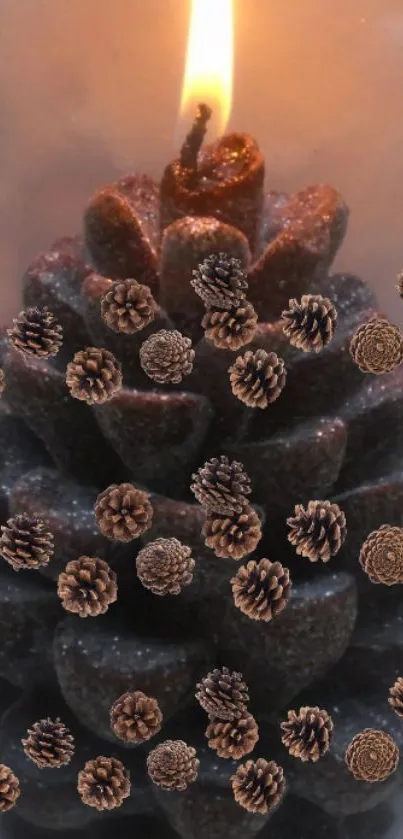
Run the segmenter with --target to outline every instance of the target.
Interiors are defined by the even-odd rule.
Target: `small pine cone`
[[[195,562],[191,555],[191,549],[181,543],[175,538],[159,538],[142,548],[136,558],[137,575],[142,584],[154,594],[161,596],[179,594],[184,586],[189,585],[192,581]]]
[[[235,801],[246,810],[251,813],[257,813],[265,815],[273,811],[281,800],[285,790],[285,783],[283,769],[274,762],[259,758],[256,762],[250,760],[238,767],[231,780]]]
[[[152,782],[163,789],[173,791],[182,791],[186,789],[188,785],[192,783],[196,780],[200,763],[196,755],[196,749],[187,745],[183,740],[167,740],[159,745],[149,753],[147,760],[147,767],[149,776]]]
[[[403,677],[398,677],[393,686],[389,690],[389,696],[388,701],[396,715],[403,718]]]
[[[402,271],[398,273],[397,278],[397,283],[396,287],[398,291],[401,298],[403,299],[403,271]]]
[[[1,526],[2,534],[0,538],[0,555],[12,566],[15,571],[37,569],[48,564],[54,553],[54,536],[48,529],[46,524],[38,517],[25,514],[19,514],[7,521],[6,525]]]
[[[399,328],[385,319],[374,317],[357,329],[350,343],[350,353],[354,361],[364,373],[380,374],[390,372],[403,362],[403,335]]]
[[[89,405],[103,404],[112,398],[122,388],[122,373],[120,364],[109,350],[95,347],[89,347],[76,353],[71,362],[67,365],[66,376],[66,382],[72,397],[85,402]]]
[[[242,464],[236,461],[231,461],[223,455],[218,458],[213,458],[206,462],[192,477],[193,483],[190,488],[199,503],[203,506],[206,511],[230,515],[234,513],[241,513],[247,503],[246,496],[251,494],[251,482],[244,470]]]
[[[333,722],[326,710],[322,710],[317,707],[301,707],[298,714],[292,710],[288,711],[288,719],[279,726],[283,732],[282,741],[292,756],[305,761],[316,762],[326,754],[330,747],[333,728]]]
[[[1,367],[0,370],[0,397],[3,393],[5,388],[6,381],[5,383],[5,376],[4,371]]]
[[[101,315],[108,326],[117,333],[132,334],[141,330],[151,323],[155,316],[156,309],[154,300],[148,286],[142,285],[132,278],[114,281],[101,300]]]
[[[244,299],[241,304],[228,310],[208,309],[202,320],[202,327],[205,331],[205,335],[217,348],[222,349],[235,351],[248,344],[253,340],[255,334],[258,321],[258,317],[252,305]]]
[[[151,527],[153,515],[153,511],[148,494],[128,483],[123,483],[119,485],[113,484],[98,495],[94,509],[96,519],[102,534],[109,539],[124,542],[128,542],[139,537]]]
[[[294,299],[289,299],[289,309],[282,312],[282,317],[285,322],[283,330],[292,345],[306,352],[313,351],[317,353],[329,344],[333,337],[337,321],[337,310],[330,300],[319,295],[302,295],[301,301]]]
[[[82,618],[98,616],[105,613],[111,604],[117,600],[117,578],[115,573],[104,560],[92,557],[82,556],[78,559],[70,561],[66,566],[65,571],[60,574],[58,580],[58,595],[66,611],[77,614]]]
[[[112,730],[119,739],[127,743],[137,744],[147,741],[160,731],[162,724],[162,714],[156,699],[150,697],[139,691],[126,692],[117,699],[110,710],[110,722]]]
[[[28,729],[27,738],[21,741],[26,757],[33,761],[40,768],[59,768],[68,764],[71,760],[74,754],[74,739],[69,729],[63,724],[59,718],[54,721],[49,718],[46,718],[34,723],[31,729]]]
[[[248,689],[241,674],[235,671],[231,672],[226,666],[220,669],[216,669],[206,675],[196,687],[196,698],[202,707],[212,718],[227,721],[231,721],[242,718],[245,714],[249,698]]]
[[[206,306],[210,308],[230,310],[241,305],[246,295],[248,284],[245,272],[241,269],[241,261],[224,253],[210,255],[194,270],[191,284]]]
[[[84,804],[95,808],[99,811],[110,810],[121,806],[123,802],[130,794],[131,786],[129,773],[121,762],[113,757],[100,756],[88,761],[78,775],[77,789]]]
[[[2,814],[7,812],[14,807],[21,793],[20,784],[17,777],[9,767],[4,764],[0,764],[0,813]]]
[[[285,609],[291,595],[291,583],[289,570],[278,563],[264,558],[257,562],[251,559],[246,566],[241,566],[231,582],[235,605],[246,615],[253,620],[262,620],[267,622],[278,615]]]
[[[268,353],[260,349],[255,352],[249,350],[242,356],[238,356],[233,365],[228,369],[230,382],[233,394],[248,407],[265,409],[279,397],[286,383],[286,372],[283,360],[273,352]]]
[[[231,721],[227,721],[211,718],[205,734],[208,739],[208,744],[210,748],[216,751],[218,756],[225,759],[239,760],[251,752],[252,752],[259,739],[259,733],[257,724],[253,716],[246,712],[238,719]]]
[[[394,773],[399,763],[399,751],[398,747],[390,735],[386,732],[372,729],[365,729],[354,737],[346,750],[345,759],[348,769],[356,779],[373,783],[384,780]]]
[[[296,548],[297,554],[307,558],[312,562],[320,560],[327,562],[339,551],[345,540],[347,532],[345,514],[337,504],[326,501],[310,501],[306,509],[300,504],[295,506],[295,517],[287,518],[287,524],[290,528],[288,539]]]
[[[154,381],[161,384],[173,384],[180,383],[184,377],[192,372],[195,352],[192,348],[191,339],[184,336],[177,330],[168,331],[164,329],[152,334],[140,347],[140,364],[146,375]]]
[[[403,583],[403,528],[383,524],[379,529],[371,533],[361,547],[359,558],[361,566],[371,581],[376,584],[383,584],[389,586]]]
[[[13,345],[19,352],[41,358],[46,358],[57,355],[62,345],[63,337],[62,328],[56,318],[48,308],[28,308],[20,313],[13,323],[13,327],[7,330],[8,337]]]
[[[231,516],[215,513],[211,513],[206,519],[202,529],[202,535],[205,540],[205,544],[212,549],[217,557],[228,558],[239,560],[254,551],[262,536],[261,523],[258,515],[252,507],[246,504],[241,513],[235,513]]]

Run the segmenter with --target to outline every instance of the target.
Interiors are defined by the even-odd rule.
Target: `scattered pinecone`
[[[195,353],[192,347],[191,339],[184,336],[177,330],[168,331],[163,329],[153,334],[143,342],[140,348],[140,364],[146,375],[154,381],[161,384],[173,384],[180,383],[184,377],[192,373]]]
[[[246,810],[251,813],[267,814],[273,811],[281,800],[285,790],[285,783],[283,769],[274,762],[259,758],[255,763],[252,759],[238,767],[231,780],[235,801]]]
[[[40,768],[59,768],[68,764],[71,760],[74,754],[74,739],[69,729],[63,724],[58,717],[54,722],[51,718],[46,718],[34,723],[32,728],[28,729],[27,738],[21,741],[26,757],[33,761]]]
[[[109,350],[95,347],[89,347],[77,352],[74,356],[72,361],[67,365],[66,376],[66,382],[72,397],[85,402],[89,405],[102,404],[111,399],[122,388],[122,373],[120,364]]]
[[[156,309],[154,300],[148,286],[142,285],[132,278],[114,281],[101,300],[101,315],[108,326],[117,333],[133,334],[143,329],[154,320]]]
[[[350,353],[354,361],[363,372],[379,374],[390,372],[403,362],[403,335],[399,328],[385,319],[374,317],[357,329],[350,343]]]
[[[62,346],[63,336],[62,328],[53,313],[46,307],[41,309],[34,307],[20,312],[17,318],[13,320],[13,327],[7,330],[7,334],[14,347],[22,353],[42,358],[47,358],[56,355]]]
[[[241,559],[254,551],[262,536],[261,523],[258,515],[252,507],[246,505],[240,513],[234,513],[230,516],[213,512],[207,516],[202,529],[202,535],[205,540],[205,544],[212,549],[217,557],[230,558],[237,560]]]
[[[104,560],[92,557],[82,556],[78,559],[70,561],[66,566],[65,571],[60,574],[58,580],[58,593],[65,611],[78,614],[80,618],[93,617],[106,613],[110,605],[117,600],[117,578],[115,573]]]
[[[140,691],[126,692],[117,699],[110,710],[110,722],[112,730],[119,739],[127,743],[141,743],[147,741],[160,731],[163,717],[156,698],[147,696]]]
[[[190,488],[199,503],[203,506],[206,511],[230,515],[234,513],[241,513],[247,503],[246,498],[251,492],[251,480],[244,471],[242,464],[236,461],[230,462],[228,458],[222,455],[218,458],[213,458],[206,462],[192,477],[193,482]]]
[[[288,720],[280,724],[283,732],[282,741],[292,756],[305,761],[316,762],[326,754],[330,747],[333,728],[333,722],[326,710],[322,710],[317,707],[301,707],[298,714],[292,710],[288,711]]]
[[[0,397],[3,393],[5,388],[5,376],[4,371],[1,367],[0,370]]]
[[[179,594],[184,586],[189,585],[192,581],[195,562],[191,555],[191,549],[181,543],[175,538],[159,538],[142,548],[136,558],[137,575],[142,584],[154,594],[162,596],[172,594]]]
[[[0,764],[0,813],[2,814],[7,812],[14,807],[21,793],[20,784],[17,777],[9,767],[4,764]]]
[[[196,687],[196,698],[201,706],[211,718],[227,721],[230,721],[241,718],[245,715],[249,698],[248,689],[241,674],[234,671],[232,672],[225,666],[220,669],[215,669],[206,675]]]
[[[267,622],[278,615],[285,609],[291,595],[291,583],[289,570],[278,563],[264,558],[257,562],[251,559],[246,566],[241,566],[231,582],[235,605],[246,615],[253,620],[262,620]]]
[[[1,526],[2,534],[0,538],[0,554],[16,571],[37,569],[48,564],[54,553],[54,536],[48,529],[46,524],[38,517],[25,514],[19,514],[7,521],[6,525]]]
[[[227,310],[240,306],[246,295],[248,284],[246,275],[241,266],[241,261],[224,253],[211,255],[203,260],[193,272],[191,284],[198,295],[203,301],[206,307]]]
[[[258,321],[258,317],[252,305],[244,299],[238,306],[234,306],[230,310],[210,309],[207,310],[202,320],[202,327],[205,331],[205,336],[213,343],[216,348],[235,351],[248,344],[253,340],[255,334]]]
[[[249,350],[242,356],[238,356],[233,365],[228,369],[230,382],[233,394],[248,407],[265,409],[279,397],[286,383],[286,372],[283,360],[277,356],[274,352],[266,353],[262,348],[254,352]]]
[[[159,745],[149,753],[147,760],[147,767],[149,776],[153,783],[165,790],[176,791],[182,791],[186,789],[188,785],[192,783],[196,780],[200,763],[196,755],[196,750],[181,740],[167,740]]]
[[[393,710],[397,716],[403,718],[403,677],[398,677],[394,684],[389,690],[389,696],[388,701]]]
[[[121,806],[123,802],[130,794],[131,786],[129,773],[121,762],[113,757],[100,756],[88,761],[78,775],[77,789],[84,804],[95,808],[99,811],[110,810]]]
[[[359,560],[362,568],[372,582],[389,586],[402,583],[403,579],[403,528],[383,524],[378,530],[374,531],[367,537],[360,550]]]
[[[128,483],[123,483],[119,485],[113,484],[99,494],[96,500],[94,511],[97,522],[102,534],[107,538],[123,542],[128,542],[139,537],[151,527],[153,511],[148,494]]]
[[[398,273],[397,278],[397,282],[398,280],[396,287],[398,291],[401,298],[403,299],[403,271],[402,271]]]
[[[345,755],[345,759],[348,769],[356,779],[373,783],[384,780],[394,773],[399,763],[399,749],[390,735],[386,732],[372,729],[365,729],[354,737],[347,749]]]
[[[337,321],[337,310],[330,300],[319,295],[306,294],[302,296],[301,301],[294,299],[289,299],[289,309],[282,312],[282,317],[286,322],[283,328],[284,334],[289,338],[291,345],[306,352],[312,351],[319,352],[330,343],[333,337]]]
[[[300,504],[295,506],[295,517],[287,518],[287,524],[291,529],[287,539],[295,546],[297,554],[307,558],[312,562],[320,560],[327,563],[333,555],[337,554],[345,540],[347,532],[345,515],[338,505],[329,501],[309,501],[306,509]]]
[[[252,752],[259,739],[259,733],[257,724],[253,716],[246,712],[238,719],[231,721],[227,721],[211,718],[205,734],[208,739],[208,744],[210,748],[216,751],[218,756],[225,759],[239,760],[251,752]]]

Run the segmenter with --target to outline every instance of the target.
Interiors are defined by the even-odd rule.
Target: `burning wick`
[[[191,189],[197,182],[198,156],[205,136],[207,132],[207,125],[212,115],[212,109],[208,106],[204,104],[199,104],[194,122],[190,131],[186,137],[180,152],[180,164],[181,168],[188,170],[187,184]]]

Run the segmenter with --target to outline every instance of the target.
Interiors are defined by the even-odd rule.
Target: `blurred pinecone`
[[[291,595],[291,583],[289,571],[278,562],[272,562],[264,558],[257,562],[251,559],[246,565],[241,567],[231,582],[235,605],[251,619],[268,621],[283,611]]]
[[[83,803],[100,811],[114,809],[121,806],[126,798],[130,795],[130,777],[123,764],[114,757],[105,757],[101,756],[87,762],[78,775],[77,788]]]
[[[28,730],[26,738],[22,740],[22,743],[25,755],[31,760],[40,768],[59,768],[69,763],[73,757],[74,751],[74,738],[69,730],[60,719],[52,720],[48,718],[37,722]]]
[[[113,705],[110,712],[110,720],[113,731],[122,741],[129,743],[141,743],[151,738],[160,730],[162,723],[162,714],[156,699],[145,695],[140,691],[127,692],[118,698]]]
[[[212,717],[226,721],[236,719],[244,715],[249,697],[247,687],[240,673],[230,671],[227,667],[215,670],[205,676],[197,686],[196,696],[202,708]]]
[[[209,747],[215,751],[219,757],[227,759],[238,760],[251,752],[254,748],[259,738],[258,726],[253,716],[246,712],[240,717],[231,721],[227,721],[211,718],[205,734],[208,740]]]
[[[147,765],[149,775],[153,783],[165,790],[173,790],[178,791],[185,790],[187,786],[196,780],[199,767],[199,762],[197,758],[195,749],[181,740],[174,741],[168,740],[160,744],[148,754]]]
[[[283,733],[282,741],[291,755],[305,761],[315,762],[325,755],[330,746],[333,727],[333,723],[327,711],[314,707],[300,707],[298,714],[294,711],[288,711],[287,720],[280,725]]]
[[[235,800],[242,807],[252,813],[266,814],[273,811],[279,803],[285,791],[285,783],[282,768],[273,761],[269,761],[259,758],[255,763],[251,760],[238,767],[232,779],[232,784]]]

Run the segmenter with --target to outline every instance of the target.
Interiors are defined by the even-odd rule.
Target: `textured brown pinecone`
[[[154,320],[156,310],[155,303],[149,288],[133,279],[126,279],[114,281],[101,300],[101,315],[108,326],[117,333],[133,334],[143,329]]]
[[[78,559],[70,561],[66,566],[65,571],[60,574],[58,580],[58,594],[65,609],[69,612],[78,614],[79,617],[84,618],[89,616],[94,617],[105,613],[111,604],[117,600],[117,578],[115,573],[104,560],[92,557],[82,556]]]
[[[241,266],[241,261],[224,253],[210,255],[194,270],[191,284],[198,295],[203,301],[206,307],[229,310],[240,305],[245,298],[248,285],[246,276]]]
[[[372,582],[390,586],[403,583],[403,528],[383,524],[378,530],[374,531],[367,537],[360,550],[359,560],[362,568]]]
[[[206,731],[206,735],[209,747],[217,752],[218,756],[225,759],[229,759],[238,760],[252,752],[259,738],[259,733],[257,724],[253,716],[246,712],[238,719],[228,721],[212,718],[211,719]]]
[[[322,710],[317,707],[300,707],[298,714],[292,710],[288,711],[287,721],[282,722],[280,727],[283,732],[282,741],[291,755],[304,761],[316,762],[327,753],[330,747],[333,728],[333,722],[326,710]]]
[[[195,353],[192,347],[191,339],[184,336],[177,330],[163,330],[153,333],[140,347],[140,364],[146,375],[154,381],[161,384],[173,384],[180,383],[184,377],[192,373]]]
[[[202,707],[210,717],[221,720],[230,721],[241,718],[245,714],[249,698],[248,689],[241,674],[230,670],[225,666],[220,669],[215,669],[206,675],[196,687],[196,698]]]
[[[136,558],[137,575],[143,585],[153,593],[162,596],[172,594],[179,594],[184,586],[189,585],[192,581],[195,562],[191,555],[191,548],[180,543],[176,538],[159,538],[142,548]]]
[[[110,810],[121,806],[123,802],[130,794],[131,786],[129,773],[121,762],[113,757],[100,756],[88,761],[78,775],[77,789],[84,804],[95,808],[99,811]]]
[[[8,337],[15,348],[22,353],[42,358],[47,358],[56,355],[62,345],[63,337],[62,328],[53,314],[47,307],[41,308],[28,308],[20,313],[13,323],[13,327],[7,330]]]
[[[200,763],[196,755],[196,750],[181,740],[167,740],[159,745],[149,753],[147,760],[147,767],[149,776],[153,783],[165,790],[178,791],[182,791],[186,789],[188,785],[192,783],[196,780]]]
[[[153,511],[148,494],[128,483],[121,484],[113,484],[98,495],[94,509],[95,516],[99,527],[103,535],[110,539],[127,542],[137,538],[151,527]]]
[[[202,529],[202,535],[205,540],[205,544],[212,549],[217,557],[230,558],[237,560],[241,559],[254,551],[262,536],[260,518],[251,506],[246,505],[240,513],[234,513],[230,516],[213,512],[207,516]]]
[[[34,723],[32,728],[28,729],[27,737],[21,741],[26,756],[31,760],[40,768],[59,768],[69,763],[74,755],[74,739],[68,728],[63,724],[59,718],[55,720],[47,718]]]
[[[389,696],[388,701],[396,715],[403,718],[403,677],[398,677],[394,684],[389,690]]]
[[[6,525],[1,526],[2,534],[0,538],[0,554],[16,571],[37,569],[48,564],[54,553],[54,536],[48,529],[46,524],[38,516],[29,516],[25,514],[19,514],[7,521]]]
[[[14,807],[20,795],[21,791],[19,781],[17,777],[9,767],[4,764],[0,764],[0,813],[6,813]]]
[[[357,780],[372,782],[383,781],[396,771],[399,761],[399,749],[390,735],[386,732],[372,729],[365,729],[354,737],[346,750],[345,759],[348,768]]]
[[[202,326],[205,331],[205,335],[217,348],[235,351],[248,344],[252,341],[255,334],[258,321],[258,317],[252,305],[244,299],[242,303],[228,310],[216,309],[211,308],[207,310],[202,320]]]
[[[5,383],[5,376],[4,371],[1,367],[0,370],[0,397],[3,393],[5,388],[6,381]]]
[[[297,554],[307,558],[312,562],[320,560],[326,562],[339,551],[345,540],[347,532],[345,514],[337,504],[326,501],[310,501],[306,509],[300,504],[295,506],[295,516],[287,519],[287,525],[291,528],[287,538],[296,548]]]
[[[147,741],[160,731],[162,724],[162,714],[156,699],[148,696],[139,690],[133,692],[126,692],[117,699],[110,710],[110,722],[112,730],[118,738],[127,743],[141,743]]]
[[[67,365],[66,376],[66,382],[72,397],[85,402],[90,405],[102,404],[111,399],[122,388],[122,373],[120,364],[109,350],[95,347],[89,347],[77,352],[74,356],[72,361]]]
[[[231,387],[234,395],[249,407],[265,409],[279,397],[286,383],[286,372],[283,360],[273,352],[268,353],[260,349],[255,352],[249,350],[242,356],[238,356],[233,364],[228,370]]]
[[[213,458],[206,462],[192,477],[193,482],[190,488],[199,503],[203,506],[206,511],[230,515],[234,513],[241,513],[247,503],[246,498],[251,492],[251,482],[241,463],[235,461],[231,461],[223,455],[218,458]]]
[[[380,374],[389,372],[403,362],[403,335],[399,328],[385,319],[374,317],[357,329],[350,343],[350,353],[354,361],[364,373]]]
[[[245,566],[241,566],[231,582],[235,605],[251,619],[269,621],[283,611],[287,604],[291,595],[291,583],[289,570],[278,563],[264,558],[259,561],[250,560]]]
[[[397,283],[396,287],[398,291],[401,298],[403,299],[403,271],[402,271],[398,273],[397,278]]]
[[[250,760],[238,767],[231,780],[235,801],[250,813],[266,814],[274,810],[280,801],[285,791],[285,783],[283,769],[273,761],[269,762],[260,757],[256,762]]]
[[[312,351],[319,352],[330,343],[333,337],[337,321],[337,310],[330,300],[319,295],[302,295],[301,301],[294,299],[289,299],[289,308],[281,313],[285,323],[283,330],[292,345],[306,352]]]

